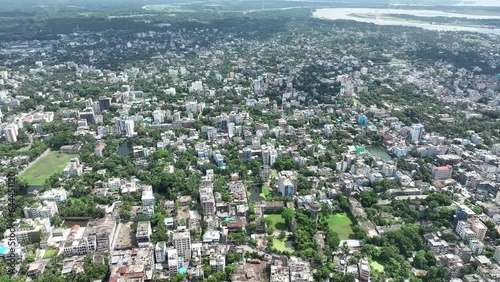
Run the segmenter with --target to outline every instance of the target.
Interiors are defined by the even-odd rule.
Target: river
[[[347,8],[327,8],[316,10],[313,14],[314,17],[323,19],[334,20],[352,20],[360,22],[373,23],[379,25],[394,25],[418,27],[430,30],[447,31],[463,31],[476,32],[490,34],[496,34],[500,35],[500,29],[491,29],[484,27],[476,27],[453,25],[442,25],[409,21],[405,21],[400,19],[390,18],[387,14],[404,14],[423,17],[455,17],[469,19],[500,19],[500,16],[476,15],[452,13],[448,13],[440,11],[424,10],[389,9]]]

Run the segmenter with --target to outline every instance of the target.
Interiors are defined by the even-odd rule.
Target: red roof
[[[435,167],[434,169],[438,171],[446,171],[451,170],[451,167],[449,166],[443,166],[439,167]]]

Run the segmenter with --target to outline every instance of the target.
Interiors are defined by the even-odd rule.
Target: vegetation
[[[62,172],[66,165],[68,164],[69,160],[79,156],[68,154],[64,154],[57,152],[52,151],[45,156],[40,159],[36,162],[19,176],[21,180],[27,181],[28,185],[39,186],[44,185],[46,180],[53,174]]]
[[[351,227],[352,223],[349,217],[344,213],[340,214],[337,214],[329,215],[326,220],[330,229],[334,232],[336,232],[341,240],[343,240],[348,239],[351,234],[353,234],[352,228]]]

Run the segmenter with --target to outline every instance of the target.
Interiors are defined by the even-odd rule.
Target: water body
[[[492,29],[480,27],[457,26],[447,25],[442,25],[422,23],[418,22],[406,21],[389,17],[388,14],[404,14],[425,17],[455,17],[469,19],[500,19],[500,16],[477,15],[450,13],[428,10],[414,10],[392,9],[378,9],[356,8],[328,8],[324,9],[318,9],[312,15],[317,18],[332,20],[352,20],[360,22],[373,23],[379,25],[394,25],[418,27],[430,30],[447,31],[466,31],[500,35],[500,29]]]
[[[132,146],[132,144],[131,142],[127,140],[122,142],[119,147],[118,154],[120,156],[124,156],[130,154]]]
[[[387,161],[391,160],[392,159],[390,155],[382,148],[378,146],[374,146],[370,147],[367,147],[366,150],[375,157],[381,158],[382,160]]]
[[[20,195],[24,197],[34,197],[35,195],[35,191],[38,191],[44,188],[44,186],[28,186],[25,188],[20,189],[19,194]]]
[[[257,202],[265,200],[261,195],[260,197],[260,193],[262,193],[262,189],[260,186],[260,188],[255,185],[253,185],[247,188],[248,192],[250,192],[249,199],[252,202]]]

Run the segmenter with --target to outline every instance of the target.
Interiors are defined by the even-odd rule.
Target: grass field
[[[50,258],[55,256],[56,254],[57,256],[58,251],[55,249],[46,249],[44,254],[44,258]]]
[[[378,262],[374,260],[371,260],[370,263],[371,268],[378,271],[379,272],[383,273],[384,271],[384,266]]]
[[[67,154],[61,154],[58,152],[54,152],[50,151],[47,155],[40,159],[29,168],[21,174],[19,178],[28,182],[28,185],[35,186],[40,186],[44,185],[46,179],[55,173],[62,172],[69,161],[71,159],[79,155]]]
[[[285,231],[287,230],[287,227],[284,218],[279,214],[273,214],[265,216],[266,218],[270,218],[272,222],[271,226],[274,230]]]
[[[345,213],[340,213],[342,214],[336,214],[330,215],[327,217],[327,221],[330,228],[340,236],[338,237],[342,240],[348,239],[349,235],[353,233],[351,227],[352,222],[349,218]]]
[[[280,239],[274,238],[273,241],[273,249],[277,250],[278,251],[282,251],[293,252],[295,251],[291,248],[286,247],[286,238],[284,239]]]

